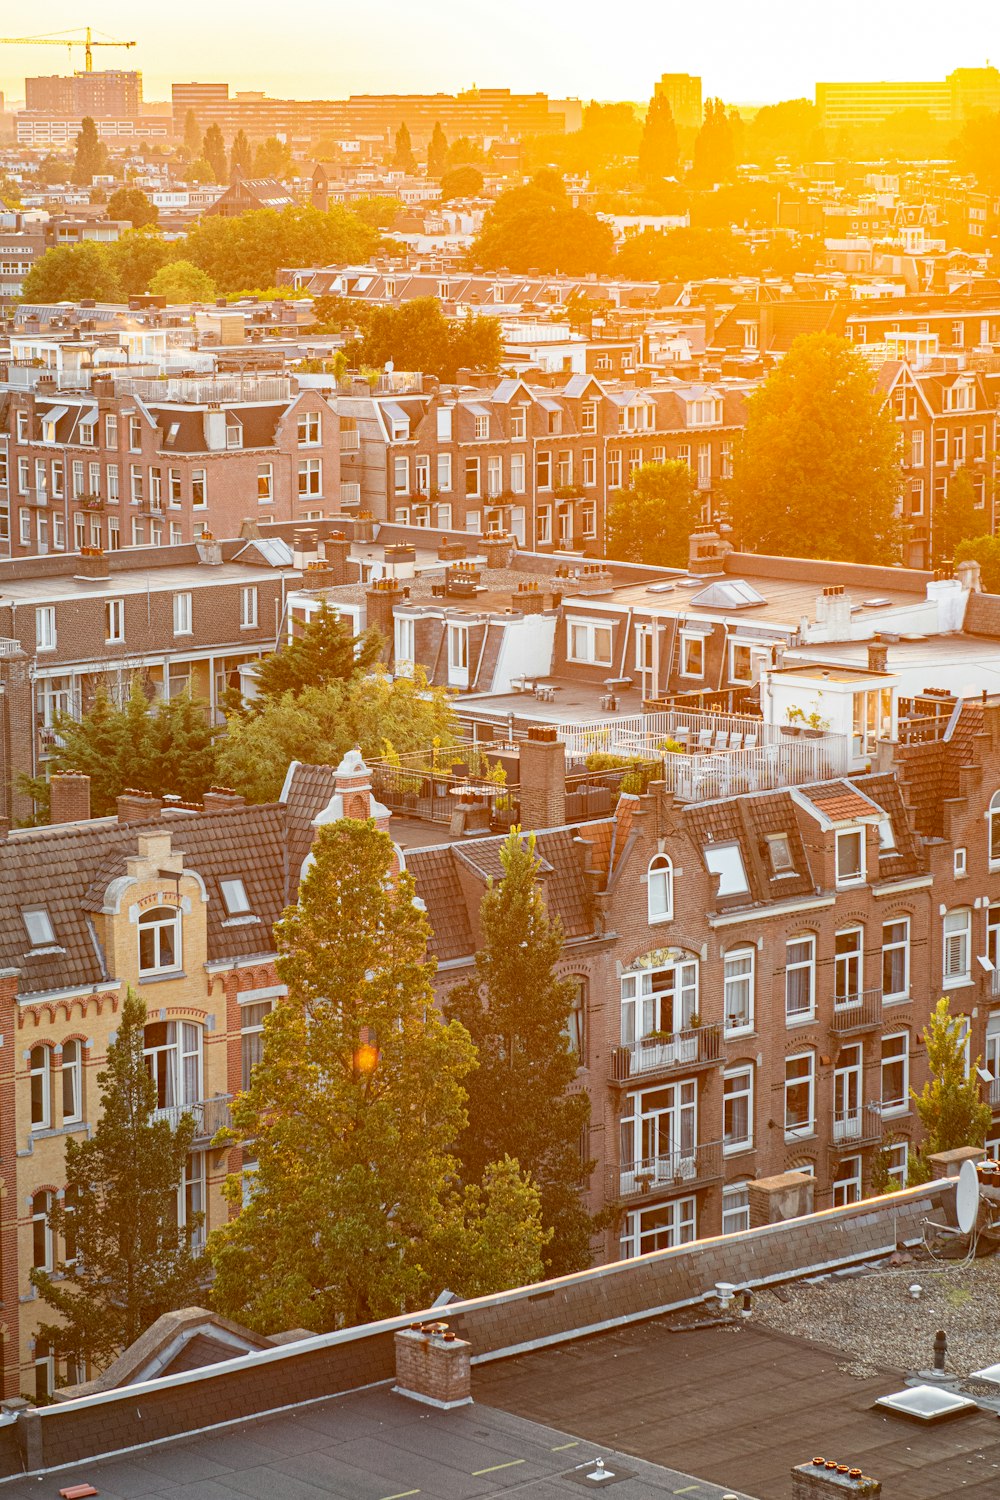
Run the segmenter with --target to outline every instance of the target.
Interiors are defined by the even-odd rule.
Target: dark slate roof
[[[159,429],[161,446],[165,452],[208,452],[204,428],[204,409],[199,406],[170,405],[166,406],[149,406],[150,414]],[[277,428],[289,405],[281,404],[227,406],[225,415],[237,418],[243,429],[243,449],[273,447]],[[170,438],[171,430],[176,424],[177,432]]]

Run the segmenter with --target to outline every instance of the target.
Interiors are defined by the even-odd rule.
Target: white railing
[[[230,1108],[231,1096],[226,1095],[184,1104],[157,1108],[152,1112],[151,1121],[167,1121],[173,1130],[177,1130],[185,1117],[191,1116],[195,1122],[195,1138],[211,1139],[219,1129],[231,1123]]]
[[[844,736],[825,735],[817,739],[787,739],[755,748],[703,754],[668,754],[664,756],[664,778],[668,788],[678,800],[689,802],[713,800],[748,792],[764,791],[838,778],[848,771],[850,763],[848,739]]]
[[[229,377],[168,377],[160,379],[137,379],[130,377],[119,377],[115,379],[116,394],[134,396],[145,401],[166,401],[196,404],[231,402],[243,402],[288,401],[291,396],[291,381],[285,376],[237,375]]]
[[[710,749],[728,749],[748,744],[762,744],[778,738],[778,727],[749,716],[692,712],[680,710],[663,710],[650,713],[624,714],[573,725],[558,724],[552,725],[566,745],[568,758],[582,758],[596,750],[614,753],[644,755],[661,751],[664,741],[672,739],[691,748]]]

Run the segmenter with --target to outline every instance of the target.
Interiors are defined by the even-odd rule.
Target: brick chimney
[[[811,1175],[793,1170],[767,1178],[759,1178],[749,1183],[748,1192],[751,1229],[812,1214],[814,1210],[814,1197],[815,1181]]]
[[[203,806],[205,812],[212,813],[227,811],[245,806],[245,800],[244,796],[227,787],[214,786],[204,793]]]
[[[698,527],[689,539],[689,555],[688,570],[690,574],[696,576],[722,574],[725,570],[724,559],[733,549],[730,543],[722,540],[719,534],[710,526]]]
[[[136,789],[127,789],[117,797],[117,815],[119,823],[124,824],[146,823],[159,821],[162,804],[161,799]]]
[[[801,1464],[792,1469],[792,1500],[851,1500],[853,1496],[867,1500],[878,1500],[882,1492],[881,1483],[864,1474],[861,1467],[815,1456],[810,1462]]]
[[[394,1336],[396,1371],[395,1392],[428,1405],[447,1410],[471,1403],[471,1346],[467,1341],[460,1339],[441,1322],[396,1331]]]
[[[516,548],[512,536],[492,534],[485,537],[483,543],[483,549],[486,561],[486,566],[493,569],[505,569],[509,566]]]
[[[519,763],[521,824],[528,831],[562,826],[565,822],[565,744],[558,739],[555,727],[535,725],[528,729],[528,737],[520,743]]]
[[[888,645],[882,641],[881,635],[876,633],[868,644],[867,650],[868,664],[868,671],[875,673],[884,673],[887,669]]]
[[[377,628],[384,638],[386,644],[382,653],[383,659],[387,664],[391,662],[394,646],[394,625],[393,612],[396,605],[402,602],[404,596],[401,583],[395,578],[374,579],[366,590],[367,618],[368,626]]]
[[[57,772],[52,775],[50,782],[50,823],[57,824],[85,821],[91,818],[90,794],[91,790],[90,777],[84,773],[74,772]]]
[[[334,587],[349,582],[349,571],[348,560],[352,543],[342,531],[335,531],[328,536],[323,544],[326,565],[332,575]]]
[[[102,547],[87,547],[82,549],[77,560],[75,576],[80,579],[91,581],[104,581],[109,579],[110,573],[108,558]]]

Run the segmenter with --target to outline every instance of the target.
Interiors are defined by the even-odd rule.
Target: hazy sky
[[[168,98],[170,81],[223,81],[279,96],[336,97],[352,92],[457,90],[475,84],[590,98],[646,98],[663,70],[702,74],[705,92],[741,102],[811,95],[816,78],[941,78],[954,67],[1000,60],[1000,8],[995,0],[971,0],[942,9],[940,0],[664,0],[631,0],[621,7],[602,0],[382,0],[297,0],[286,8],[270,0],[175,0],[147,7],[130,0],[62,0],[30,6],[7,7],[3,29],[37,36],[78,26],[81,15],[107,35],[138,40],[135,50],[95,52],[95,67],[131,66],[142,70],[146,98]],[[0,49],[0,85],[10,97],[23,97],[24,75],[67,72],[67,52],[53,47],[4,47]]]

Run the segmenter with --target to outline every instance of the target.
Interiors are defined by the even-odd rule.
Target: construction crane
[[[70,49],[75,46],[83,46],[85,50],[85,71],[90,74],[93,70],[92,47],[100,47],[133,48],[137,45],[136,41],[96,40],[92,39],[91,27],[87,26],[83,38],[54,35],[39,37],[22,37],[16,38],[0,37],[0,44],[9,45],[41,45],[64,46]]]

